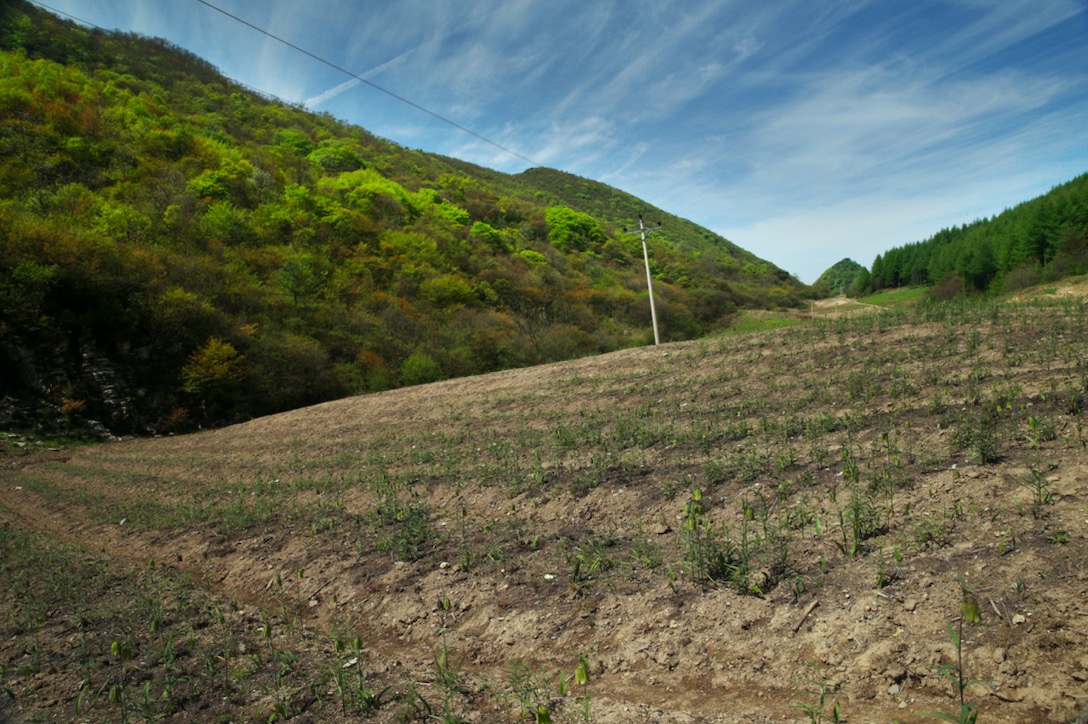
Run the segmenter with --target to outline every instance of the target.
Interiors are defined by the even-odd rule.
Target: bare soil
[[[987,302],[809,322],[790,329],[642,349],[347,399],[200,434],[77,447],[13,436],[0,449],[0,570],[13,584],[0,594],[0,714],[15,721],[218,720],[531,721],[545,709],[553,721],[769,722],[829,720],[836,701],[845,722],[919,721],[926,712],[959,714],[959,694],[945,673],[959,661],[950,631],[961,631],[965,695],[983,722],[1072,722],[1088,707],[1088,463],[1083,410],[1088,389],[1088,332],[1083,300],[1010,303]],[[981,622],[960,622],[964,602],[977,603]],[[572,680],[581,660],[588,664],[586,685]]]

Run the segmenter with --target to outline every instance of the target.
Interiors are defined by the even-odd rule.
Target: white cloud
[[[823,78],[808,95],[789,105],[764,112],[747,138],[745,152],[757,160],[752,181],[757,184],[795,189],[807,179],[821,178],[821,185],[803,193],[805,197],[840,193],[839,184],[872,183],[875,177],[894,183],[897,169],[915,167],[924,161],[931,171],[963,167],[964,160],[980,142],[985,156],[989,137],[996,132],[994,127],[1038,108],[1069,89],[1065,82],[1029,79],[1014,71],[970,81],[936,84],[923,81],[903,82],[878,70]]]
[[[312,109],[333,98],[361,84],[361,81],[356,78],[349,78],[349,79],[315,96],[306,99],[301,103],[308,108]]]
[[[534,144],[527,147],[518,143],[517,139],[525,136],[517,126],[510,125],[501,133],[492,134],[492,139],[505,147],[529,157],[538,165],[560,166],[573,173],[585,174],[609,158],[617,142],[614,123],[599,117],[588,117],[569,125],[556,121],[550,122],[547,128],[533,134]],[[523,170],[525,166],[524,160],[487,143],[461,134],[463,140],[443,153],[491,167],[512,172]]]
[[[939,43],[933,45],[932,54],[938,58],[954,58],[963,66],[991,56],[1057,25],[1071,21],[1077,14],[1085,12],[1084,4],[1075,0],[1049,0],[1044,4],[1034,0],[1003,0],[997,3],[986,0],[955,0],[955,4],[963,5],[979,18],[973,23],[962,27]]]

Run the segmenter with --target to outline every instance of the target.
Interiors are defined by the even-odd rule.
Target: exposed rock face
[[[92,395],[96,400],[105,418],[103,422],[108,430],[123,430],[134,425],[136,418],[131,392],[118,367],[91,345],[84,345],[81,351],[83,382],[90,387]]]
[[[72,434],[107,439],[117,434],[149,431],[139,408],[140,394],[134,394],[130,381],[131,368],[122,361],[113,360],[91,343],[82,343],[76,355],[65,356],[63,349],[43,355],[14,340],[0,349],[0,365],[4,378],[0,393],[0,429],[38,429],[48,434]]]

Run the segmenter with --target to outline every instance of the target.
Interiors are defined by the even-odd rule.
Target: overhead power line
[[[268,31],[205,0],[196,1],[274,40],[354,79],[411,107],[476,138],[496,148],[536,166],[540,165],[536,161],[415,102],[374,83],[343,67]]]
[[[255,30],[278,42],[283,44],[411,107],[431,116],[504,152],[521,159],[535,166],[542,165],[534,160],[495,141],[400,95],[363,78],[344,68],[222,9],[205,0],[196,0],[202,4]],[[68,17],[82,24],[104,31],[106,28],[51,6],[39,0],[30,0],[31,3],[57,14]],[[230,79],[235,83],[263,96],[277,100],[287,105],[296,105],[271,93],[252,86],[235,79]]]

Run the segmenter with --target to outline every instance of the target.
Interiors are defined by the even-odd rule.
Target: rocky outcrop
[[[149,432],[141,405],[142,395],[131,385],[132,371],[124,353],[113,359],[91,343],[80,344],[76,355],[65,355],[63,350],[43,353],[15,340],[0,348],[0,365],[4,378],[0,394],[0,430],[36,429],[46,434],[108,439],[117,435]]]

